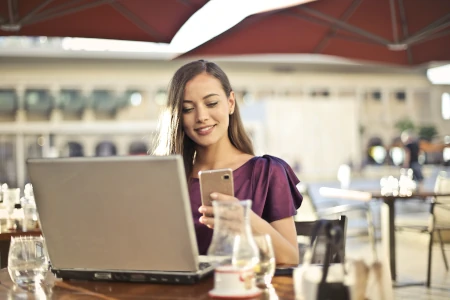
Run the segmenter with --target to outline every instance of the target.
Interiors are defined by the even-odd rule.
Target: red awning
[[[77,0],[1,0],[0,5],[0,36],[37,36],[98,38],[169,43],[182,25],[209,0]]]
[[[229,30],[181,56],[188,57],[221,56],[255,54],[323,54],[359,60],[401,65],[416,65],[436,61],[450,61],[450,1],[431,0],[320,0],[286,9],[250,16]]]

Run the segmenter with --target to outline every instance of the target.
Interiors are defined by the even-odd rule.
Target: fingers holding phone
[[[214,228],[214,222],[218,216],[214,217],[214,209],[218,209],[217,213],[221,224],[229,230],[237,232],[241,230],[241,226],[243,222],[243,217],[244,215],[242,207],[234,205],[232,206],[224,205],[226,206],[219,206],[215,207],[202,205],[198,211],[204,215],[200,219],[200,223],[204,224],[210,228]],[[239,202],[239,200],[233,197],[222,194],[218,194],[218,196],[215,201],[220,201],[227,202],[232,201]]]
[[[199,173],[200,191],[202,204],[205,206],[212,206],[212,202],[213,200],[210,195],[213,193],[219,193],[231,196],[234,196],[234,192],[233,175],[232,169],[220,169],[216,170],[210,170],[200,171]],[[205,214],[203,216],[212,217],[212,214]]]

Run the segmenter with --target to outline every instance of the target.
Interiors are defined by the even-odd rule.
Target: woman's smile
[[[196,132],[200,135],[207,135],[211,133],[215,127],[217,125],[212,125],[210,126],[206,126],[195,129]]]

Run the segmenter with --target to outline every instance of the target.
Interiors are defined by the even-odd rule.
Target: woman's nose
[[[209,116],[206,109],[200,109],[202,108],[198,109],[197,110],[197,122],[201,122],[200,123],[204,122],[208,120]]]

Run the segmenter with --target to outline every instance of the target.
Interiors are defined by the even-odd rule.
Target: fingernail
[[[217,193],[211,193],[210,196],[211,198],[216,199],[218,197]]]
[[[206,219],[204,217],[200,217],[199,220],[200,223],[204,223],[204,219]]]
[[[207,210],[203,207],[199,207],[199,209],[198,209],[200,213],[203,213]]]

